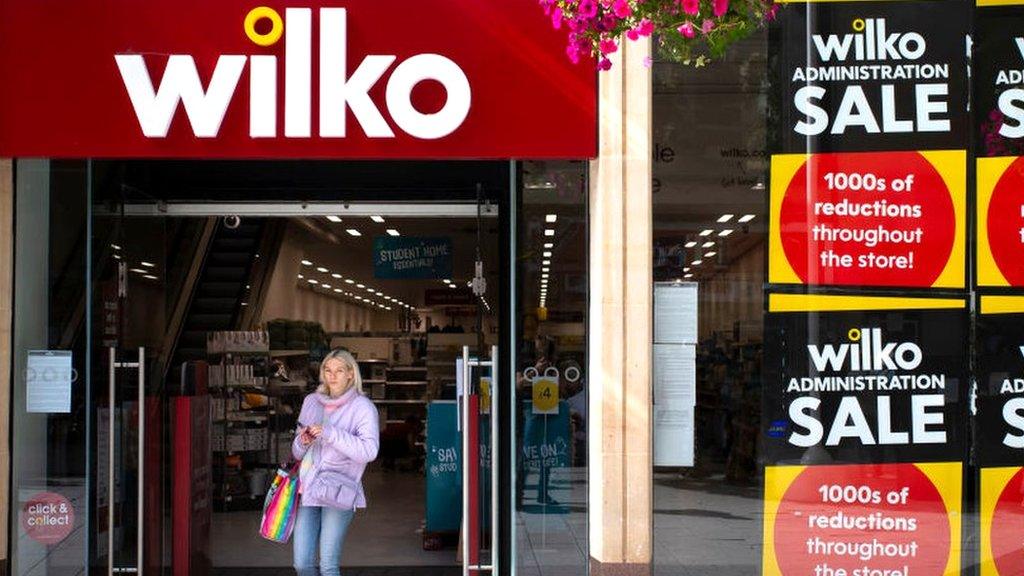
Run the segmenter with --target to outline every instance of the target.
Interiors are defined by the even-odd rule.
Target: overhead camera
[[[235,215],[225,216],[223,221],[226,228],[231,229],[236,229],[240,226],[241,220],[240,216]]]

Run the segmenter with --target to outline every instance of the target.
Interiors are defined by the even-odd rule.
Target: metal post
[[[469,576],[470,571],[469,534],[469,471],[466,463],[469,452],[469,436],[468,432],[469,422],[469,395],[471,371],[469,361],[469,347],[464,345],[463,350],[462,375],[462,391],[459,399],[462,415],[462,473],[463,487],[462,494],[463,498],[462,517],[462,560],[463,576]]]
[[[144,538],[145,526],[144,522],[145,459],[146,407],[145,388],[145,347],[140,347],[138,351],[138,458],[137,505],[137,574],[142,576],[144,563]]]
[[[114,515],[115,479],[114,475],[115,469],[115,405],[116,351],[114,347],[109,347],[109,356],[108,425],[108,446],[109,450],[108,461],[108,470],[107,505],[108,509],[107,518],[108,544],[108,575],[113,576],[114,572]]]
[[[499,402],[497,401],[499,388],[498,346],[492,346],[490,363],[491,371],[490,409],[491,423],[491,556],[491,576],[499,576],[499,546],[498,531],[499,523],[498,519],[499,511],[499,470],[500,462],[498,450],[499,442]]]

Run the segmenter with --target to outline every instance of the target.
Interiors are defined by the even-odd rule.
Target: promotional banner
[[[778,120],[782,153],[900,150],[962,150],[967,140],[967,37],[972,5],[958,0],[915,0],[888,2],[833,2],[791,3],[778,12],[777,26],[780,35],[774,79],[780,84],[777,96],[781,100]]]
[[[977,156],[976,263],[977,286],[984,288],[1024,288],[1024,174],[1024,47],[1024,7],[1021,2],[1002,0],[978,0],[975,13],[973,82],[976,114],[975,152]],[[975,349],[976,395],[974,418],[974,455],[979,473],[980,576],[1002,576],[1024,573],[1024,423],[1024,295],[991,291],[978,297]]]
[[[450,238],[426,238],[379,236],[374,239],[374,276],[378,279],[443,279],[450,278],[452,273],[452,244]]]
[[[765,468],[764,576],[942,576],[960,573],[960,539],[961,463],[863,465],[785,466]]]
[[[976,333],[976,413],[974,419],[974,453],[980,472],[981,575],[988,576],[1024,573],[1024,501],[1024,387],[1024,296],[982,295],[979,299]]]
[[[763,453],[766,462],[795,464],[845,462],[867,463],[960,461],[966,436],[959,419],[966,409],[968,316],[964,299],[949,299],[771,294],[766,322],[763,409],[764,432]]]
[[[426,531],[432,532],[459,531],[462,507],[462,461],[461,436],[456,424],[459,418],[457,404],[453,401],[433,401],[428,406],[425,472],[426,470]]]
[[[977,158],[976,262],[978,287],[1024,287],[1024,228],[1024,160],[1019,157]]]
[[[216,158],[587,158],[596,155],[596,77],[592,61],[575,65],[565,56],[564,31],[555,31],[535,0],[439,0],[387,2],[312,1],[303,3],[182,0],[66,0],[55,15],[52,4],[30,0],[0,2],[0,67],[5,83],[0,95],[0,156]]]
[[[977,159],[977,209],[976,213],[977,249],[977,282],[980,287],[1024,287],[1024,229],[1024,162],[1019,158],[1024,152],[1024,33],[1024,6],[1002,1],[996,3],[982,1],[976,11],[974,85],[978,124],[975,138]]]
[[[968,95],[966,43],[971,6],[957,0],[887,2],[795,2],[778,11],[778,39],[773,73],[778,114],[771,166],[769,283],[833,286],[928,288],[961,288],[965,287],[966,184]]]
[[[1024,469],[1019,466],[984,468],[980,469],[980,496],[979,519],[981,527],[981,559],[980,572],[981,576],[1006,576],[1024,573],[1024,548],[1021,544],[1024,533]]]
[[[1024,156],[1024,2],[1009,0],[978,0],[974,16],[972,82],[976,110],[975,115],[978,124],[974,140],[978,158]]]
[[[966,437],[961,421],[966,405],[968,318],[966,300],[875,296],[770,294],[766,320],[762,439],[765,465],[765,509],[763,574],[786,576],[908,576],[941,575],[959,572],[962,459]]]
[[[961,288],[965,285],[966,187],[966,151],[912,151],[773,155],[771,181],[769,282],[776,284],[801,284],[843,286],[882,286],[932,288]]]

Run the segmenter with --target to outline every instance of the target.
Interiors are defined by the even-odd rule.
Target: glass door
[[[91,525],[91,501],[90,416],[94,411],[88,332],[89,224],[88,164],[84,161],[16,160],[15,173],[15,221],[14,302],[11,416],[11,518],[10,531],[11,573],[20,576],[58,576],[79,574],[88,561]]]
[[[165,565],[165,521],[167,450],[165,387],[167,333],[169,306],[168,276],[171,272],[168,219],[161,217],[127,217],[123,209],[129,193],[111,179],[95,176],[92,209],[92,358],[95,380],[94,451],[95,471],[92,569],[100,574],[158,574]]]
[[[518,162],[515,175],[516,204],[511,237],[515,256],[510,273],[514,279],[514,319],[510,327],[513,353],[508,389],[512,402],[514,445],[511,496],[514,541],[509,563],[517,576],[550,574],[585,576],[589,571],[588,526],[588,444],[593,441],[588,433],[587,323],[588,295],[587,162]]]
[[[499,365],[499,347],[495,345],[484,351],[486,355],[471,354],[470,346],[464,346],[460,365],[459,407],[462,455],[462,496],[464,513],[462,519],[462,571],[464,576],[483,573],[502,574],[500,534],[500,522],[502,514],[498,497],[503,469],[500,459],[494,456],[498,454],[501,434],[501,409],[494,400],[501,387]]]

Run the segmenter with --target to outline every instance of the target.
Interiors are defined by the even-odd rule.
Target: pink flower
[[[616,17],[610,14],[606,14],[602,19],[599,25],[599,29],[602,31],[612,31],[617,25],[619,21]]]
[[[634,41],[638,40],[640,36],[638,30],[634,28],[635,29],[630,29],[626,31],[626,35],[629,40]]]
[[[560,29],[562,22],[562,11],[559,7],[555,7],[552,12],[551,17],[552,26],[556,29]]]
[[[613,53],[617,51],[618,46],[614,39],[602,39],[599,43],[599,49],[601,54],[605,55]]]
[[[578,11],[579,15],[586,18],[592,18],[596,16],[598,12],[598,6],[596,0],[581,0],[579,4]]]
[[[599,70],[604,71],[609,70],[612,66],[612,62],[606,58],[602,58],[598,64]]]
[[[681,0],[681,5],[683,10],[686,14],[693,15],[697,15],[699,12],[699,0]]]
[[[720,17],[725,15],[728,10],[729,6],[729,0],[713,0],[713,12],[716,17]]]
[[[646,56],[643,60],[643,66],[646,68],[651,68],[653,61],[651,56]]]
[[[701,29],[702,33],[707,34],[714,29],[715,25],[711,19],[707,19],[702,22]]]
[[[651,35],[654,30],[654,26],[653,22],[648,19],[643,19],[640,23],[636,30],[640,36],[646,37]]]
[[[578,47],[574,44],[569,44],[566,48],[566,53],[568,57],[573,64],[578,64],[580,60],[580,55]]]
[[[691,21],[686,21],[685,23],[677,28],[677,30],[680,34],[686,38],[691,39],[695,37],[695,29]]]
[[[633,12],[627,0],[615,0],[613,7],[613,12],[618,18],[623,19],[629,17]]]
[[[776,18],[779,7],[779,4],[775,4],[773,3],[768,9],[765,14],[766,21],[772,21]]]

